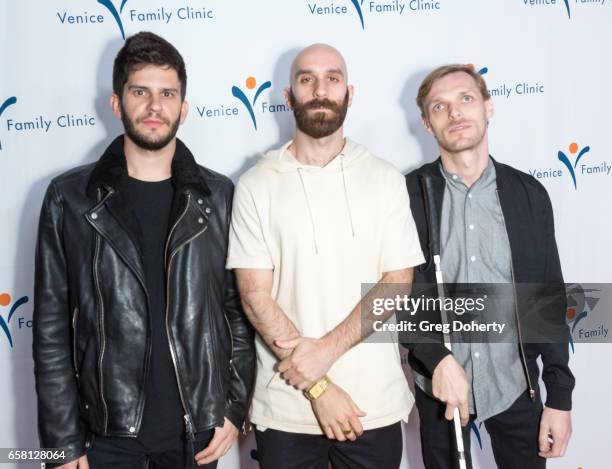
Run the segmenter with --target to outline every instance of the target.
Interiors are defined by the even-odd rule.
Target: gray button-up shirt
[[[510,245],[497,193],[495,166],[489,158],[489,164],[479,179],[469,189],[462,181],[459,175],[449,173],[440,166],[441,171],[446,181],[441,217],[440,235],[441,255],[441,267],[445,283],[483,283],[512,284]],[[505,297],[503,301],[488,300],[484,314],[495,314],[494,318],[489,317],[477,318],[483,322],[497,321],[506,324],[504,343],[472,343],[468,341],[453,343],[453,355],[464,368],[471,386],[469,398],[469,411],[483,420],[503,412],[526,390],[527,383],[518,351],[514,302]],[[431,381],[415,373],[415,381],[420,388],[431,394]],[[451,312],[449,322],[453,320]]]

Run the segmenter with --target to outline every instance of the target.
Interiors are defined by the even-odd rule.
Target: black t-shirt
[[[169,219],[173,195],[173,187],[170,179],[157,182],[149,182],[128,178],[126,195],[140,227],[140,237],[146,285],[150,300],[149,319],[151,338],[151,354],[149,374],[145,391],[145,404],[141,427],[137,438],[148,449],[160,450],[175,446],[183,434],[183,412],[166,327],[166,285],[164,260],[165,244],[169,229]]]

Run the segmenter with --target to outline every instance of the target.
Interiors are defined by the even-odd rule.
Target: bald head
[[[306,73],[311,73],[314,71],[331,71],[339,73],[344,77],[345,82],[348,82],[348,76],[346,63],[342,55],[338,50],[331,46],[323,43],[319,43],[310,45],[299,52],[292,63],[290,71],[290,81],[291,87],[299,75]]]

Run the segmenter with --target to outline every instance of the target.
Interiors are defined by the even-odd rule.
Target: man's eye
[[[434,105],[432,109],[437,112],[443,110],[444,108],[443,104],[439,103],[435,105]]]
[[[173,95],[173,93],[169,91],[165,91],[163,95],[165,96],[163,97],[172,97]]]
[[[465,95],[463,98],[463,101],[466,102],[471,102],[473,101],[473,97],[469,95]]]
[[[311,81],[311,78],[309,77],[302,77],[300,80],[301,83],[307,83]]]

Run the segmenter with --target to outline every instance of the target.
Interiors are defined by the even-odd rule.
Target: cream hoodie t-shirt
[[[303,336],[319,338],[342,322],[362,298],[362,284],[379,282],[384,272],[408,268],[424,262],[411,211],[404,177],[390,164],[374,156],[363,146],[347,139],[342,152],[323,168],[301,164],[287,149],[289,142],[279,150],[269,152],[239,179],[234,196],[227,268],[272,269],[273,273],[272,296]],[[407,418],[414,402],[401,367],[398,345],[389,339],[388,343],[360,343],[347,352],[333,365],[328,374],[331,380],[345,390],[367,416],[360,419],[365,430],[383,427]],[[277,359],[258,335],[256,339],[257,365],[256,381],[250,416],[251,421],[260,426],[293,433],[322,434],[310,404],[300,391],[287,384],[275,370]]]

